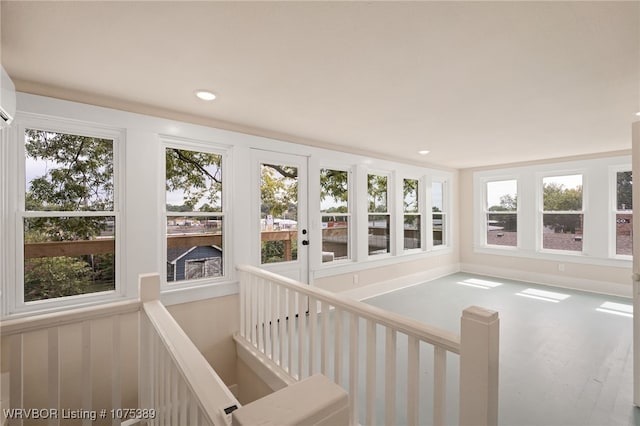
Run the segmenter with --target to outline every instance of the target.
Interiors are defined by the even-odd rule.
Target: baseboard
[[[628,298],[632,298],[632,292],[631,277],[628,285],[610,282],[573,277],[562,276],[521,270],[474,264],[460,263],[460,271],[470,273],[534,283],[576,290]]]
[[[460,264],[456,263],[429,269],[419,273],[401,276],[393,279],[341,292],[340,295],[350,297],[357,300],[363,300],[398,290],[416,285],[460,271]]]

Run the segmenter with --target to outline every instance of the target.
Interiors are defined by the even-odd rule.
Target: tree
[[[624,172],[617,172],[617,210],[632,210],[633,203],[632,196],[632,171],[628,171]]]
[[[182,206],[176,206],[183,209],[178,211],[194,211],[199,207],[199,211],[219,211],[220,201],[222,190],[222,171],[221,166],[222,156],[217,154],[185,150],[174,148],[167,148],[165,153],[166,171],[166,191],[179,191],[183,193],[184,201]],[[202,210],[201,203],[207,206],[207,210]]]
[[[368,174],[368,190],[369,212],[387,212],[388,207],[387,204],[387,177],[385,176]]]
[[[572,188],[565,188],[564,185],[556,183],[545,183],[543,186],[543,208],[545,212],[543,216],[543,225],[554,230],[556,233],[575,233],[582,228],[582,215],[578,213],[582,210],[582,185]],[[554,212],[577,212],[574,214],[553,213]]]
[[[505,194],[500,197],[500,204],[489,207],[489,211],[517,211],[517,195]]]

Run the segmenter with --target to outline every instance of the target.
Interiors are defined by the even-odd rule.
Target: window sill
[[[164,286],[161,291],[161,301],[165,306],[193,302],[199,300],[227,296],[239,293],[238,281],[226,281],[206,284],[205,283]]]
[[[604,266],[623,268],[629,268],[633,265],[631,256],[626,258],[618,257],[605,258],[590,256],[581,252],[566,252],[554,250],[550,250],[528,251],[510,247],[476,246],[473,253],[480,254],[506,256],[536,260],[545,260]]]

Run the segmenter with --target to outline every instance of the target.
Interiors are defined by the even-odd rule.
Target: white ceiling
[[[93,99],[97,105],[117,101],[133,110],[158,109],[233,128],[315,144],[339,146],[353,152],[367,151],[376,156],[455,168],[472,167],[630,149],[630,124],[640,109],[640,2],[149,2],[15,2],[1,1],[2,62],[19,89],[44,94],[54,92],[71,99]],[[197,88],[211,89],[220,97],[210,104],[192,96]],[[416,153],[423,148],[432,152],[423,158]]]

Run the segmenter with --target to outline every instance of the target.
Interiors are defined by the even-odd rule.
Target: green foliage
[[[632,189],[632,171],[627,171],[625,172],[617,172],[617,210],[633,210]]]
[[[412,179],[404,179],[403,184],[403,196],[404,212],[414,213],[419,211],[418,197],[418,180]]]
[[[53,257],[49,258],[43,258],[29,259],[25,260],[24,297],[26,302],[30,301],[74,295],[86,293],[92,280],[93,272],[88,263],[83,260],[69,257]]]
[[[339,202],[348,203],[348,172],[328,169],[321,169],[320,174],[320,188],[321,192],[320,196],[321,200],[325,200],[328,196]]]
[[[293,218],[297,217],[297,198],[298,194],[297,175],[297,168],[264,164],[261,168],[261,183],[260,187],[261,193],[261,211],[264,215],[269,214],[275,217],[281,217],[287,212],[289,218]]]
[[[208,210],[198,209],[202,211],[220,211],[220,207],[222,188],[222,182],[221,155],[208,153],[184,150],[173,148],[167,148],[165,153],[166,169],[166,191],[182,191],[184,195],[184,209],[176,211],[193,211],[203,200]]]
[[[564,185],[555,183],[543,184],[543,208],[545,212],[562,211],[578,211],[582,210],[582,186],[578,186],[577,188],[565,188]]]
[[[369,174],[367,178],[368,182],[368,188],[369,212],[386,212],[388,207],[387,204],[387,176],[375,175]]]
[[[489,207],[489,211],[517,211],[517,195],[506,194],[500,197],[500,204]]]

